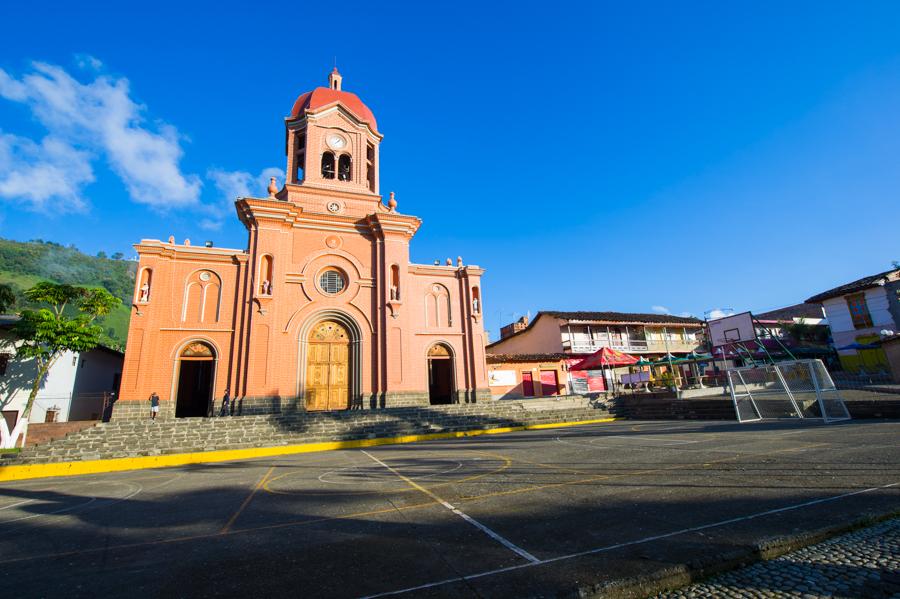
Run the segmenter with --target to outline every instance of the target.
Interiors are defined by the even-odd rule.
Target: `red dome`
[[[339,103],[361,120],[369,125],[373,131],[377,132],[377,124],[373,113],[355,94],[325,87],[319,87],[311,91],[300,95],[294,103],[291,113],[291,117],[301,117],[306,110],[315,110]]]

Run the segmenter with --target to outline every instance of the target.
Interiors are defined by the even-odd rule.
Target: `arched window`
[[[152,282],[152,269],[148,268],[144,268],[141,272],[138,288],[138,303],[148,303],[150,300],[150,294]]]
[[[375,149],[373,144],[370,141],[367,145],[367,155],[366,159],[367,171],[367,181],[369,190],[375,193]]]
[[[335,163],[334,154],[330,152],[325,152],[322,156],[321,171],[323,179],[334,179],[335,173]]]
[[[260,263],[258,275],[258,294],[264,296],[271,296],[273,289],[273,277],[274,273],[273,266],[273,257],[270,255],[263,255],[260,259]]]
[[[434,284],[428,291],[425,296],[426,326],[431,327],[448,327],[452,326],[452,316],[449,291],[442,284]]]
[[[339,157],[338,168],[338,179],[341,181],[350,181],[352,176],[351,165],[351,159],[349,155],[344,154]]]
[[[481,303],[480,292],[479,287],[476,286],[472,288],[472,296],[473,312],[477,314],[481,312]]]
[[[201,322],[214,323],[219,321],[221,300],[221,279],[216,273],[206,270],[193,272],[187,279],[182,309],[182,322]]]
[[[295,133],[295,154],[294,163],[295,167],[294,182],[299,183],[304,180],[304,171],[306,144],[306,131],[299,131]]]
[[[391,269],[390,299],[393,301],[400,301],[400,286],[399,265],[393,264],[391,267]]]

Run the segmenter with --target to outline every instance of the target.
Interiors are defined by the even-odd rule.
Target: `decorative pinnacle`
[[[395,198],[395,194],[392,190],[389,195],[389,200],[387,205],[391,211],[395,211],[397,206],[397,202]]]
[[[278,190],[276,183],[276,178],[271,176],[269,185],[267,189],[268,193],[269,193],[269,197],[274,197]]]

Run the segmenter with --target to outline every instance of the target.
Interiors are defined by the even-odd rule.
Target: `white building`
[[[105,393],[113,392],[118,388],[123,362],[123,353],[101,346],[84,353],[65,352],[55,363],[42,383],[31,413],[30,422],[60,422],[74,420],[95,420],[101,418]],[[14,316],[0,316],[0,410],[11,431],[25,409],[36,373],[36,366],[33,360],[20,360],[15,357],[16,342],[10,330],[18,318]]]
[[[898,333],[900,321],[900,268],[862,278],[816,295],[806,300],[806,303],[821,304],[824,310],[831,329],[832,338],[844,369],[850,372],[871,373],[888,372],[888,363],[884,350],[877,346],[885,332]],[[867,346],[854,348],[848,346]]]

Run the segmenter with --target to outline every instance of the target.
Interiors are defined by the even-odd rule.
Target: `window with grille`
[[[336,294],[342,291],[345,285],[344,277],[341,273],[335,270],[327,270],[320,275],[320,287],[325,293],[332,294]]]

